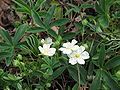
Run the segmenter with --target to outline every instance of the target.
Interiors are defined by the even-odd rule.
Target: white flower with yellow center
[[[59,50],[63,52],[65,54],[69,54],[78,49],[79,49],[79,46],[74,44],[78,43],[77,42],[74,38],[71,43],[69,42],[63,44],[63,48],[62,46]]]
[[[50,44],[43,44],[43,47],[40,46],[38,47],[40,51],[43,55],[49,56],[53,56],[55,54],[56,50],[55,48],[50,48]]]
[[[51,44],[49,45],[53,44],[52,40],[49,36],[48,38],[44,39],[41,40],[41,43],[44,44]]]
[[[90,57],[88,52],[83,50],[85,50],[85,47],[83,46],[79,46],[81,47],[77,50],[68,55],[69,59],[69,63],[72,63],[70,64],[75,65],[77,63],[81,64],[85,64],[85,61],[83,60],[88,59],[90,58],[88,57]]]

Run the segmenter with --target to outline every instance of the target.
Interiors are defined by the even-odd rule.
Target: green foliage
[[[120,33],[119,29],[120,29],[119,24],[120,14],[119,10],[120,6],[120,0],[81,0],[81,2],[78,0],[12,0],[12,5],[15,10],[20,18],[18,26],[16,22],[13,23],[14,27],[13,33],[9,30],[1,28],[0,31],[0,90],[57,90],[55,89],[62,90],[78,90],[79,86],[78,76],[80,76],[80,80],[81,88],[87,88],[91,90],[120,90]],[[84,65],[79,65],[80,74],[79,74],[76,65],[70,65],[68,56],[62,54],[59,49],[63,44],[65,42],[70,41],[75,38],[78,42],[78,46],[83,45],[90,54],[90,58],[86,60]],[[48,37],[52,37],[53,42],[50,47],[52,48],[56,48],[56,53],[50,57],[45,55],[40,51],[38,47],[41,46],[42,48],[44,42],[40,41]],[[44,53],[48,53],[46,50]]]

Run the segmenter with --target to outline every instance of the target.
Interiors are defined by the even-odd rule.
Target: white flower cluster
[[[85,59],[89,59],[89,57],[90,57],[88,52],[86,50],[85,52],[85,47],[84,46],[80,46],[76,45],[77,43],[78,42],[74,39],[73,38],[72,42],[67,42],[63,44],[63,48],[62,46],[59,50],[63,52],[63,54],[67,54],[67,55],[69,58],[69,63],[72,63],[70,64],[75,65],[77,63],[81,64],[85,64],[85,60],[84,62]],[[55,54],[56,50],[55,48],[50,48],[50,47],[53,43],[51,38],[49,36],[48,38],[44,39],[46,40],[42,39],[41,42],[43,45],[43,47],[40,46],[38,47],[40,51],[43,55],[49,56],[53,56]]]
[[[67,54],[67,55],[69,58],[69,63],[72,63],[70,64],[75,65],[77,63],[81,64],[85,64],[85,60],[84,62],[85,59],[89,59],[89,57],[90,57],[88,52],[86,50],[85,52],[85,47],[84,46],[80,46],[80,47],[77,45],[76,44],[77,42],[74,38],[71,43],[69,42],[63,44],[63,48],[62,46],[59,50],[63,52],[63,54]]]
[[[40,46],[38,47],[40,51],[43,55],[49,56],[53,56],[55,54],[56,50],[55,48],[50,48],[50,47],[53,43],[51,38],[49,36],[48,38],[44,39],[46,40],[42,39],[41,42],[43,45],[43,47]]]

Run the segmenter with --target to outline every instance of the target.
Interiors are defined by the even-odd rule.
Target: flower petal
[[[43,52],[43,49],[40,45],[38,48],[40,51],[41,52]]]
[[[84,46],[80,46],[78,50],[77,51],[78,53],[82,53],[85,49],[85,47]]]
[[[88,52],[86,51],[84,51],[81,55],[82,58],[85,59],[89,59],[90,57]]]
[[[64,47],[68,48],[70,44],[71,46],[71,43],[69,42],[65,43],[64,42],[63,47]]]
[[[78,45],[74,45],[72,48],[73,51],[75,51],[79,49],[80,47]]]
[[[50,44],[43,44],[43,48],[45,49],[49,49],[50,48]]]
[[[68,54],[72,53],[72,50],[64,48],[66,49],[63,50],[63,54]]]
[[[48,56],[53,56],[55,54],[56,50],[55,48],[50,48],[48,52]]]
[[[74,65],[78,62],[73,58],[70,58],[69,60],[69,64],[70,62],[73,66]]]
[[[84,59],[80,59],[82,58],[78,59],[77,58],[77,62],[80,64],[85,64],[85,63]]]
[[[77,42],[74,38],[71,43],[72,43],[74,46]]]

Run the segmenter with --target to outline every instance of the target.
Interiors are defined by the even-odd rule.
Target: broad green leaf
[[[17,29],[13,40],[14,45],[17,45],[19,40],[20,40],[26,31],[27,31],[28,27],[26,24],[22,24],[24,25],[20,25]]]
[[[31,13],[34,23],[43,28],[45,27],[45,26],[42,21],[40,17],[39,16],[39,15],[36,11],[32,10],[31,9]]]
[[[2,37],[6,42],[8,44],[13,45],[12,39],[8,32],[9,31],[4,30],[0,30],[0,33]]]
[[[32,27],[34,28],[30,28],[26,31],[29,33],[38,33],[46,31],[44,28],[38,27]]]
[[[105,67],[109,69],[115,68],[116,67],[120,65],[120,56],[116,56],[106,62]]]
[[[100,49],[98,61],[100,67],[104,67],[103,66],[105,59],[105,46],[106,45],[102,44]]]
[[[60,26],[64,25],[70,21],[68,18],[62,18],[64,19],[60,19],[55,21],[50,24],[50,27],[55,26]]]
[[[96,73],[96,75],[93,81],[92,82],[91,87],[90,85],[90,90],[100,90],[99,87],[100,89],[101,81],[101,77],[102,79],[101,75],[102,75],[100,70],[99,69]]]
[[[66,68],[67,67],[64,66],[60,67],[54,71],[52,76],[53,78],[54,79],[61,75],[64,71]]]
[[[111,74],[106,71],[102,71],[103,78],[108,85],[111,89],[112,90],[120,90],[120,87],[116,81],[115,81],[111,75]]]

